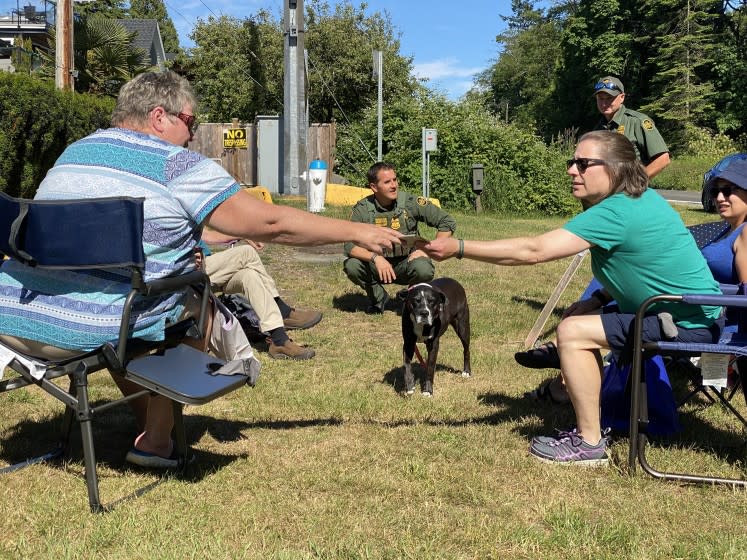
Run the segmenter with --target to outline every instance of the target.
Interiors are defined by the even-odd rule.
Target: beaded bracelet
[[[464,240],[462,239],[458,239],[458,250],[456,254],[456,258],[458,259],[462,259],[464,255]]]

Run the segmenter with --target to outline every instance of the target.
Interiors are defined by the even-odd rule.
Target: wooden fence
[[[249,186],[258,185],[258,164],[257,127],[256,123],[246,124],[234,119],[233,123],[201,123],[193,139],[190,143],[189,148],[217,161],[240,183]],[[336,144],[336,123],[327,124],[313,124],[309,126],[307,138],[307,166],[313,160],[318,159],[325,160],[330,173],[334,169]],[[246,142],[244,147],[225,147],[223,134],[231,130],[228,134]],[[283,134],[282,119],[279,128],[278,147]],[[282,159],[279,166],[282,170]]]

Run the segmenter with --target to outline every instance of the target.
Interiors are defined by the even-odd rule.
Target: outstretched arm
[[[221,233],[239,238],[247,238],[259,241],[271,241],[287,245],[308,246],[350,241],[380,255],[384,248],[391,249],[394,243],[398,243],[401,234],[391,229],[360,223],[323,217],[286,206],[266,203],[242,191],[232,196],[217,207],[208,218],[207,225]]]
[[[487,241],[477,241],[467,240],[463,241],[465,258],[501,265],[527,265],[550,261],[573,255],[591,247],[590,243],[579,237],[563,229],[557,229],[535,237],[526,237]],[[459,240],[452,238],[438,238],[421,247],[427,254],[436,260],[443,260],[456,256],[459,249]]]

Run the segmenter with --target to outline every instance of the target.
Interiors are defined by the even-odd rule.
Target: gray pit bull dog
[[[424,342],[428,351],[425,378],[422,383],[422,395],[432,396],[435,369],[441,336],[451,324],[462,343],[464,358],[463,377],[469,377],[471,373],[469,344],[470,340],[470,331],[469,310],[465,291],[457,281],[450,278],[438,278],[429,283],[420,283],[408,288],[404,303],[402,322],[405,394],[410,395],[414,393],[415,383],[411,363],[417,342]]]

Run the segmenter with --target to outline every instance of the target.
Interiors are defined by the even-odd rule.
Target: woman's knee
[[[598,315],[581,315],[568,317],[562,320],[557,327],[556,332],[558,348],[567,347],[595,349],[604,345],[605,338],[603,325]]]

